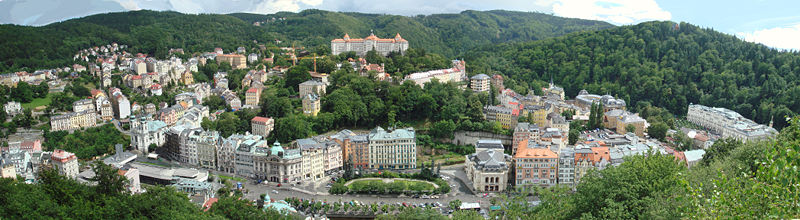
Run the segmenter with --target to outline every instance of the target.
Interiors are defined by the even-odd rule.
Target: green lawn
[[[415,181],[396,179],[389,183],[383,182],[383,180],[369,179],[362,179],[360,180],[355,180],[348,185],[348,190],[352,193],[372,193],[376,192],[380,194],[387,193],[399,193],[404,191],[407,192],[415,192],[432,191],[435,189],[434,184],[426,181]]]
[[[246,180],[241,178],[228,176],[224,175],[219,175],[218,174],[219,178],[226,179],[234,181],[242,182],[246,182]]]
[[[39,106],[43,106],[50,105],[51,101],[52,94],[50,93],[44,98],[37,98],[33,100],[33,101],[29,103],[25,103],[21,104],[24,109],[32,109]]]

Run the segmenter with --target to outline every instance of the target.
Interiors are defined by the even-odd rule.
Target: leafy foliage
[[[647,103],[663,108],[676,115],[685,115],[688,104],[694,103],[731,109],[759,123],[767,124],[773,116],[776,128],[786,127],[786,122],[782,119],[800,112],[800,100],[795,98],[800,95],[800,55],[796,52],[783,52],[761,45],[745,42],[733,36],[683,23],[678,28],[674,22],[647,22],[636,25],[619,27],[592,32],[573,33],[566,36],[536,41],[485,46],[465,54],[469,72],[477,73],[499,72],[508,75],[505,86],[515,88],[512,84],[519,85],[520,89],[541,87],[553,74],[555,83],[564,87],[567,96],[574,96],[582,89],[597,94],[610,94],[621,98],[631,106]]]
[[[124,146],[130,146],[130,138],[117,130],[113,124],[107,124],[97,127],[88,128],[84,130],[76,130],[71,134],[66,131],[44,132],[45,141],[42,146],[47,150],[62,149],[66,151],[75,153],[78,158],[83,159],[87,159],[109,153],[114,153],[114,144],[121,144]]]

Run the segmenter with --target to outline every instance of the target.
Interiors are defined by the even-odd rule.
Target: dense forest
[[[501,73],[509,77],[506,86],[524,92],[529,89],[538,92],[551,78],[565,89],[567,96],[575,96],[582,89],[598,94],[610,94],[623,98],[632,109],[650,104],[664,108],[677,115],[685,115],[689,103],[728,108],[765,125],[773,118],[776,128],[786,127],[785,118],[800,111],[800,71],[800,55],[796,52],[782,52],[762,45],[742,41],[734,36],[684,23],[662,22],[646,22],[637,25],[620,27],[593,32],[575,33],[560,37],[537,41],[486,46],[467,53],[466,57],[469,73]]]
[[[543,39],[562,35],[573,32],[588,30],[597,30],[614,27],[609,23],[598,21],[558,17],[541,13],[505,11],[500,10],[490,11],[466,11],[456,14],[446,14],[422,15],[411,17],[407,16],[332,12],[310,9],[298,13],[284,12],[268,15],[261,15],[238,13],[230,15],[249,22],[263,22],[261,26],[281,39],[293,41],[309,46],[329,45],[332,38],[340,38],[346,33],[355,38],[364,38],[372,32],[380,37],[387,38],[393,37],[399,32],[414,48],[423,48],[431,52],[442,54],[449,57],[458,55],[476,46],[506,42],[517,42]]]
[[[387,15],[330,12],[318,10],[308,10],[298,13],[280,13],[271,15],[237,14],[226,15],[210,14],[191,15],[174,12],[161,12],[143,10],[137,11],[99,14],[36,27],[13,25],[0,25],[0,59],[0,72],[14,71],[24,67],[32,68],[57,67],[73,64],[72,58],[78,50],[114,42],[131,46],[130,52],[139,52],[164,58],[170,48],[182,48],[188,52],[210,51],[217,47],[233,52],[240,45],[249,49],[256,48],[256,43],[274,43],[275,38],[285,42],[279,46],[292,46],[324,49],[329,47],[330,40],[348,33],[355,37],[366,37],[372,29],[380,37],[393,37],[395,33],[401,33],[416,48],[421,48],[448,56],[453,56],[479,45],[512,41],[534,40],[557,36],[576,31],[605,29],[613,26],[605,22],[563,18],[537,13],[497,11],[484,12],[466,11],[460,14],[450,14],[410,17]],[[266,20],[272,17],[285,17],[283,21],[254,26],[253,21]]]

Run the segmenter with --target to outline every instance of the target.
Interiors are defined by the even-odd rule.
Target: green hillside
[[[231,51],[240,45],[251,49],[256,46],[253,41],[265,42],[280,38],[286,46],[294,44],[308,48],[319,48],[325,51],[332,39],[349,32],[352,36],[366,37],[372,29],[377,36],[392,37],[398,32],[411,42],[413,48],[423,48],[427,51],[452,57],[478,45],[503,42],[534,40],[557,36],[576,31],[608,28],[613,26],[604,22],[563,18],[537,13],[497,11],[480,12],[476,11],[466,11],[461,13],[411,17],[387,15],[330,12],[318,10],[308,10],[298,13],[283,12],[271,15],[242,14],[221,15],[213,14],[190,15],[176,12],[160,12],[143,10],[93,15],[39,27],[11,25],[0,25],[0,59],[0,72],[13,71],[25,67],[37,68],[63,66],[72,63],[72,57],[77,50],[115,42],[132,46],[131,52],[140,52],[161,57],[166,56],[168,48],[184,48],[187,52],[209,51],[216,47]],[[287,18],[283,21],[267,23],[259,27],[252,25],[254,21],[264,21],[272,17]]]
[[[399,33],[411,43],[412,47],[423,48],[431,52],[443,54],[447,56],[455,56],[477,46],[494,43],[535,40],[558,36],[577,31],[606,29],[614,26],[604,22],[558,17],[545,14],[528,12],[496,11],[465,11],[458,14],[440,14],[410,17],[406,16],[331,12],[319,10],[306,10],[299,13],[288,13],[284,12],[271,15],[258,15],[238,13],[230,15],[251,23],[259,21],[265,22],[262,27],[286,39],[292,39],[309,46],[328,45],[331,38],[339,38],[348,33],[353,37],[366,37],[372,30],[377,36],[387,38]]]
[[[595,32],[585,32],[539,41],[486,46],[467,53],[466,57],[469,73],[501,73],[513,79],[505,81],[507,86],[523,92],[530,88],[542,88],[552,76],[555,83],[564,86],[568,96],[575,96],[582,89],[599,94],[609,93],[625,99],[632,110],[650,104],[665,108],[674,114],[685,116],[688,104],[693,103],[732,109],[760,123],[768,123],[773,116],[775,125],[779,129],[786,125],[785,117],[800,111],[800,71],[800,55],[796,52],[783,52],[758,44],[745,42],[733,36],[683,23],[677,27],[671,22],[647,22],[636,25],[619,27]]]

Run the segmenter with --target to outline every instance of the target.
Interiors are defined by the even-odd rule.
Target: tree
[[[32,101],[34,97],[34,93],[30,85],[26,82],[23,81],[18,83],[16,88],[12,94],[12,98],[16,101],[23,103],[28,103]]]
[[[451,200],[449,203],[449,207],[452,209],[456,210],[460,209],[460,207],[462,203],[460,200],[456,199],[455,200]]]
[[[447,120],[445,121],[439,121],[433,124],[432,127],[429,132],[432,136],[439,138],[451,138],[453,137],[456,126],[451,120]]]
[[[95,161],[92,165],[92,170],[95,174],[95,176],[89,180],[96,181],[98,182],[96,190],[101,194],[114,195],[119,194],[125,191],[125,185],[129,183],[127,179],[124,175],[119,175],[116,169],[100,161]]]
[[[636,133],[636,129],[635,125],[631,124],[629,124],[625,126],[625,131],[630,133],[634,133],[634,134]]]
[[[655,138],[661,141],[665,141],[666,133],[669,128],[665,123],[661,122],[657,122],[652,124],[647,128],[647,132],[650,137]]]
[[[209,107],[209,109],[213,111],[220,110],[224,110],[228,107],[227,106],[226,102],[220,96],[214,95],[210,95],[203,100],[203,104]]]
[[[569,131],[568,138],[569,145],[574,145],[578,141],[580,134],[581,133],[577,130],[572,130],[572,129]]]
[[[703,155],[703,159],[701,160],[701,164],[708,165],[714,161],[723,158],[727,157],[730,153],[732,151],[738,147],[743,145],[743,143],[735,139],[731,138],[726,138],[715,141],[714,143],[710,148],[705,151],[707,152]]]
[[[286,80],[285,87],[293,91],[298,91],[298,85],[306,81],[311,80],[311,76],[308,69],[303,66],[300,65],[289,68],[286,74]]]

